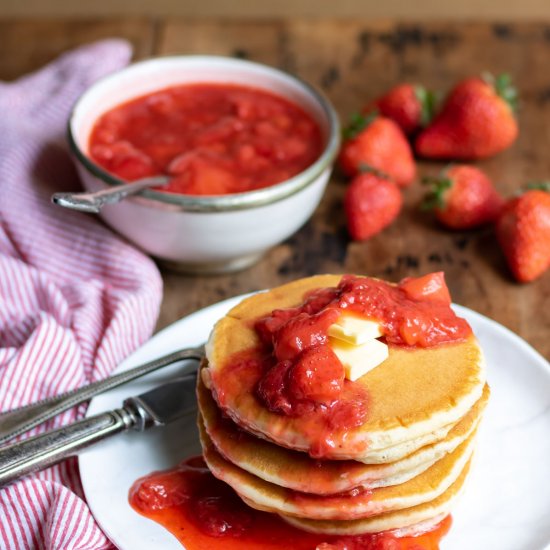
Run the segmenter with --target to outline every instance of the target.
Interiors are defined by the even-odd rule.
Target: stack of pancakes
[[[199,425],[204,457],[213,474],[230,485],[248,505],[254,508],[278,514],[290,523],[307,531],[329,534],[351,535],[397,529],[406,534],[427,529],[447,515],[464,485],[470,467],[477,429],[489,396],[485,378],[483,357],[474,335],[463,341],[427,349],[390,347],[389,358],[355,382],[368,390],[368,415],[360,426],[331,433],[331,444],[324,447],[322,459],[312,458],[312,450],[318,448],[318,433],[302,419],[270,412],[255,396],[256,381],[233,372],[227,359],[259,345],[253,322],[277,309],[299,306],[308,291],[337,285],[341,276],[324,275],[300,280],[244,300],[215,325],[207,347],[207,358],[202,367],[198,385]]]

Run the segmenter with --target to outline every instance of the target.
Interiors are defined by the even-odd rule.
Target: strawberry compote
[[[449,530],[451,521],[449,516],[428,531],[419,533],[415,536],[400,537],[391,532],[353,536],[332,536],[311,534],[291,526],[276,515],[258,511],[247,506],[228,485],[216,479],[207,468],[202,458],[196,457],[187,460],[172,470],[156,472],[138,480],[131,489],[129,498],[132,506],[136,511],[164,526],[189,550],[279,550],[286,547],[295,550],[438,550],[440,540]]]
[[[202,83],[171,87],[133,100],[118,106],[106,113],[96,123],[90,136],[89,149],[91,158],[108,171],[126,181],[159,175],[171,176],[170,184],[157,190],[173,193],[193,195],[219,195],[239,193],[274,185],[300,173],[320,156],[323,146],[323,140],[319,126],[306,112],[297,105],[266,91],[245,86],[209,83]]]
[[[271,411],[288,415],[300,416],[314,410],[330,412],[332,419],[336,415],[351,427],[360,424],[366,414],[366,396],[355,395],[351,407],[346,407],[347,397],[353,393],[353,384],[345,380],[343,367],[329,346],[328,329],[345,311],[380,323],[386,343],[393,346],[428,347],[463,340],[472,332],[465,320],[456,316],[450,307],[450,297],[441,272],[422,277],[405,279],[397,285],[366,277],[344,276],[337,287],[317,290],[309,294],[301,306],[283,310],[277,310],[256,322],[255,328],[267,352],[268,358],[264,362],[264,372],[258,384],[257,395]],[[346,408],[345,414],[341,414],[341,408]],[[358,387],[354,391],[362,393]]]

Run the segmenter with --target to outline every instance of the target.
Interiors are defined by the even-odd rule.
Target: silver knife
[[[149,362],[70,391],[60,395],[47,398],[38,402],[9,411],[0,414],[0,445],[69,409],[99,394],[174,363],[191,359],[200,360],[204,355],[204,345],[198,347],[179,350]],[[196,370],[198,365],[192,364],[188,370]]]
[[[137,396],[126,399],[121,408],[97,415],[22,441],[0,449],[0,487],[28,474],[48,467],[77,454],[80,450],[108,437],[131,429],[140,432],[152,427],[163,426],[188,414],[196,412],[196,399],[195,394],[196,372],[177,379]]]

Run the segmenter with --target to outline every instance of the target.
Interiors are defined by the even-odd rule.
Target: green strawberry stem
[[[378,115],[378,111],[374,111],[366,115],[357,112],[351,115],[349,125],[343,129],[342,133],[343,139],[353,139],[371,123]]]
[[[415,95],[421,106],[421,118],[420,122],[422,127],[428,126],[434,117],[438,101],[436,93],[418,85],[414,87]]]
[[[498,96],[502,98],[510,107],[513,113],[517,113],[518,101],[518,93],[516,88],[512,84],[511,76],[507,73],[502,73],[495,78],[490,72],[484,72],[482,75],[482,79],[494,89]]]
[[[360,173],[370,173],[380,178],[388,180],[392,180],[392,178],[386,173],[367,163],[363,162],[359,164],[358,169]]]
[[[424,177],[422,180],[422,184],[431,186],[426,194],[420,206],[422,211],[428,211],[437,208],[444,208],[444,203],[443,196],[447,190],[452,187],[452,182],[450,178],[442,176],[437,177]]]
[[[526,186],[526,190],[538,190],[548,192],[550,193],[550,181],[532,181],[534,182],[529,182]]]

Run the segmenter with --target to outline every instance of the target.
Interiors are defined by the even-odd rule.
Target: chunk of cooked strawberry
[[[444,272],[435,272],[423,276],[414,278],[410,277],[404,279],[399,283],[399,287],[412,299],[420,301],[430,301],[451,304],[451,299],[450,294],[444,278]]]
[[[271,412],[280,413],[287,415],[292,415],[292,404],[286,395],[287,379],[288,370],[292,367],[292,361],[282,361],[271,367],[262,377],[257,385],[256,392],[259,398]]]
[[[344,367],[330,347],[326,345],[316,345],[305,350],[299,355],[288,374],[289,380],[288,392],[292,399],[313,401],[320,404],[328,405],[338,398],[344,383]]]
[[[291,360],[304,350],[310,347],[320,344],[325,344],[328,338],[327,333],[328,327],[335,322],[339,318],[339,313],[335,308],[330,308],[313,315],[309,315],[305,313],[300,314],[286,322],[275,334],[273,338],[274,350],[274,354],[278,361]]]
[[[299,314],[300,310],[297,308],[288,308],[286,309],[275,309],[271,314],[256,321],[254,327],[262,343],[269,346],[273,344],[273,336],[287,321]]]

